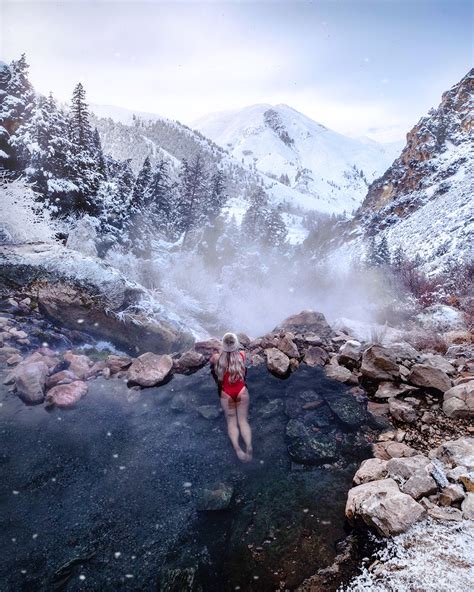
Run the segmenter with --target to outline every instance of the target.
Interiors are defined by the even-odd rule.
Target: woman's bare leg
[[[222,392],[220,400],[222,408],[224,412],[227,424],[228,435],[234,449],[239,460],[243,461],[247,459],[247,456],[241,448],[239,444],[239,429],[237,421],[236,405],[229,396]]]
[[[252,434],[250,426],[248,422],[249,394],[247,388],[244,386],[238,397],[240,401],[237,407],[237,417],[241,436],[244,441],[248,458],[247,460],[251,460],[253,452],[252,445]]]

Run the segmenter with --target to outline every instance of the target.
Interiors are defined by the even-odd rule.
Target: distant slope
[[[419,121],[407,135],[407,142],[400,156],[386,172],[370,186],[367,196],[352,222],[352,233],[360,235],[357,239],[340,247],[346,256],[348,249],[358,258],[363,247],[363,236],[374,235],[380,237],[385,236],[392,252],[400,246],[411,260],[419,258],[425,271],[436,273],[474,259],[474,159],[472,102],[474,97],[474,68],[458,83],[443,94],[440,105]]]
[[[291,189],[306,196],[305,204],[313,202],[313,208],[332,213],[352,212],[359,206],[367,192],[368,185],[388,168],[401,149],[400,143],[383,145],[366,139],[361,140],[349,138],[328,129],[286,105],[257,104],[239,110],[211,114],[194,121],[193,126],[221,146],[229,150],[234,157],[254,170],[285,184]]]

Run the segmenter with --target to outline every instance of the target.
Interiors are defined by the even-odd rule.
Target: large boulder
[[[467,493],[461,505],[461,509],[463,514],[463,518],[467,520],[474,520],[474,493]]]
[[[411,371],[408,377],[408,382],[414,385],[435,390],[443,393],[450,389],[452,384],[450,379],[444,371],[429,364],[415,364],[411,369]]]
[[[438,488],[436,482],[428,472],[424,470],[420,470],[414,474],[400,486],[401,491],[409,495],[413,498],[417,500],[423,497],[437,493]]]
[[[34,291],[37,297],[40,311],[62,326],[87,332],[96,337],[107,340],[135,355],[148,351],[159,353],[184,350],[192,346],[194,339],[184,323],[165,311],[153,294],[142,286],[129,280],[117,270],[98,258],[87,256],[57,243],[29,243],[24,244],[0,246],[0,283],[6,286],[21,287]]]
[[[46,403],[50,405],[54,405],[61,408],[69,408],[74,406],[80,399],[86,395],[88,388],[87,383],[77,380],[67,384],[61,384],[56,386],[49,390],[46,396]]]
[[[147,352],[134,360],[131,365],[127,373],[128,382],[132,385],[138,385],[144,387],[151,387],[159,384],[165,381],[168,377],[173,367],[173,359],[168,355],[158,355],[151,352]]]
[[[287,355],[283,353],[283,352],[276,348],[269,348],[264,350],[265,356],[266,356],[267,368],[274,374],[278,376],[283,377],[287,375],[289,371],[290,361]]]
[[[397,364],[396,357],[391,351],[384,347],[379,345],[373,345],[364,351],[362,358],[361,371],[363,376],[369,379],[377,381],[382,381],[393,380],[399,377],[399,365]]]
[[[425,509],[408,495],[401,492],[396,482],[390,478],[370,482],[356,486],[349,491],[346,506],[346,515],[350,521],[354,522],[359,517],[370,527],[374,527],[381,536],[392,536],[405,531],[425,514]]]
[[[443,406],[443,411],[448,417],[455,418],[469,418],[474,417],[474,380],[469,380],[471,381],[452,387],[444,393]]]
[[[18,395],[25,403],[32,404],[42,403],[44,399],[45,384],[49,371],[48,365],[42,360],[36,361],[24,361],[17,365],[12,374],[16,391]]]
[[[46,379],[46,387],[51,388],[61,384],[67,384],[78,380],[78,376],[69,370],[63,370],[53,374]]]
[[[325,316],[321,313],[311,310],[304,310],[301,312],[285,319],[274,331],[278,331],[282,329],[286,331],[290,331],[296,333],[314,333],[324,339],[330,338],[333,332],[330,326],[327,322]]]

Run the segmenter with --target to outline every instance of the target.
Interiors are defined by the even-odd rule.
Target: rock
[[[67,384],[78,380],[78,376],[69,370],[63,370],[54,374],[53,374],[46,379],[46,387],[49,388],[62,384]]]
[[[215,353],[221,351],[222,346],[221,341],[215,338],[212,338],[207,340],[194,343],[194,347],[195,351],[204,355],[207,360]]]
[[[9,346],[2,346],[4,347],[0,347],[0,361],[5,361],[9,358],[14,355],[19,355],[22,353],[17,348]]]
[[[72,329],[85,329],[93,336],[108,340],[129,353],[181,351],[191,346],[195,340],[184,325],[166,316],[162,311],[151,314],[141,312],[142,304],[150,295],[138,285],[131,283],[115,269],[112,275],[108,267],[97,258],[92,261],[87,259],[87,274],[83,277],[65,276],[71,269],[70,265],[62,269],[55,263],[63,259],[73,260],[82,257],[77,252],[61,247],[46,245],[44,251],[58,249],[54,266],[44,267],[41,283],[35,286],[40,312],[52,319],[62,326]],[[35,280],[44,263],[36,258],[29,267],[21,266],[22,281]],[[31,257],[19,252],[6,255],[20,266],[22,257],[32,261]],[[22,246],[14,246],[10,248],[19,251]],[[14,264],[10,271],[14,271]]]
[[[168,355],[158,355],[151,352],[146,352],[134,360],[127,373],[128,381],[131,384],[137,384],[143,387],[149,387],[157,385],[161,383],[167,379],[173,366],[173,359]]]
[[[443,393],[451,388],[451,381],[445,372],[428,364],[415,364],[412,368],[408,380],[410,383],[420,387],[429,388]]]
[[[354,379],[357,381],[351,371],[344,367],[339,365],[329,364],[324,367],[324,370],[327,377],[340,382],[354,384]]]
[[[329,392],[325,390],[321,390],[320,394],[332,412],[342,423],[351,428],[354,429],[360,426],[367,421],[368,417],[365,405],[361,403],[347,392]]]
[[[414,392],[418,390],[417,388],[409,385],[400,384],[398,385],[392,382],[381,382],[375,394],[375,398],[383,399],[387,399],[394,398],[402,394]]]
[[[286,334],[284,337],[280,338],[277,344],[277,348],[285,354],[290,358],[298,358],[300,354],[297,347],[292,339]]]
[[[319,366],[323,366],[329,360],[329,356],[327,352],[322,348],[318,346],[310,346],[306,351],[304,355],[304,361],[308,366],[312,367]]]
[[[185,374],[189,375],[197,371],[206,364],[206,357],[202,354],[194,350],[188,350],[181,355],[179,359],[173,361],[174,369],[175,373]]]
[[[370,527],[374,528],[383,536],[391,536],[404,532],[424,515],[425,511],[423,507],[409,496],[401,492],[393,479],[383,479],[356,486],[349,491],[346,506],[346,515],[352,523],[358,516]]]
[[[461,474],[458,479],[463,485],[466,491],[470,493],[474,493],[474,472],[472,471],[466,474]]]
[[[474,380],[461,384],[460,384],[451,388],[444,393],[443,404],[443,411],[448,417],[455,418],[469,418],[474,417]]]
[[[91,360],[87,356],[83,355],[76,355],[69,351],[64,354],[64,358],[69,364],[68,369],[74,374],[81,380],[86,379],[90,374],[90,368],[92,364]]]
[[[405,401],[400,401],[395,399],[391,399],[389,403],[389,411],[392,416],[397,420],[406,423],[415,423],[418,417],[418,413],[414,407]]]
[[[428,515],[433,518],[439,521],[454,521],[458,522],[462,520],[463,516],[462,512],[459,509],[451,507],[440,507],[433,505],[434,506],[428,509]]]
[[[49,390],[46,396],[46,400],[47,404],[56,406],[62,408],[69,408],[74,406],[80,399],[86,395],[88,388],[85,382],[77,380],[68,384],[61,384],[56,386]]]
[[[282,352],[276,348],[269,348],[264,350],[266,358],[267,367],[269,371],[278,376],[284,377],[288,374],[290,361],[287,355]]]
[[[354,340],[348,340],[340,347],[338,357],[338,363],[344,366],[351,370],[357,367],[358,363],[361,359],[362,355],[362,345],[360,341]]]
[[[128,356],[121,356],[112,354],[107,356],[105,363],[110,370],[110,374],[115,374],[130,367],[133,359]]]
[[[454,467],[459,465],[465,467],[469,472],[474,470],[474,438],[466,436],[452,441],[445,442],[429,454],[430,458],[437,458],[449,466]]]
[[[451,484],[441,490],[439,497],[439,503],[443,506],[450,506],[457,503],[462,501],[464,499],[465,495],[463,487],[460,485],[455,484]]]
[[[317,465],[325,464],[336,460],[338,456],[338,444],[334,434],[326,434],[318,431],[316,432],[307,427],[300,419],[291,419],[288,423],[286,429],[286,435],[289,441],[288,451],[292,460],[300,464]]]
[[[9,366],[13,366],[18,364],[23,361],[23,357],[19,354],[13,354],[15,355],[9,357],[6,361],[7,365]]]
[[[25,361],[16,366],[13,372],[13,377],[16,391],[18,395],[25,403],[32,404],[37,404],[43,402],[44,398],[45,383],[49,370],[45,361]]]
[[[433,367],[438,369],[449,375],[453,375],[456,371],[453,365],[441,355],[436,355],[429,353],[423,355],[421,359],[423,364],[428,364]]]
[[[395,359],[397,363],[404,363],[409,362],[409,363],[420,360],[421,354],[414,348],[408,343],[403,341],[397,341],[399,342],[387,344],[385,347]]]
[[[372,445],[373,455],[384,460],[388,460],[392,458],[406,458],[418,455],[418,452],[403,443],[388,441],[390,442],[380,442]]]
[[[308,332],[303,334],[297,334],[295,337],[295,341],[303,345],[310,346],[319,346],[323,344],[321,337],[315,333],[311,332]]]
[[[468,472],[467,468],[462,466],[456,466],[455,468],[448,470],[446,474],[448,479],[453,482],[460,482],[460,478],[462,475],[466,475]]]
[[[219,407],[215,405],[202,405],[197,407],[197,410],[200,415],[206,419],[215,419],[219,416],[222,411],[223,410]]]
[[[233,488],[231,485],[224,483],[220,483],[212,488],[204,488],[200,493],[198,498],[197,507],[197,511],[221,511],[226,509],[229,507],[233,494]]]
[[[400,490],[417,500],[422,497],[431,495],[437,493],[438,488],[434,479],[427,473],[423,470],[417,472],[401,485]]]
[[[263,349],[277,347],[279,339],[276,335],[270,334],[266,334],[260,338],[260,347]]]
[[[397,481],[405,481],[409,479],[414,475],[424,469],[430,464],[430,460],[426,456],[418,454],[414,456],[403,458],[392,458],[387,463],[387,471],[389,476]]]
[[[246,334],[241,332],[236,334],[240,344],[245,348],[249,347],[251,340],[249,336]]]
[[[464,500],[461,505],[461,509],[462,513],[464,519],[469,520],[474,520],[474,493],[470,492],[466,494],[466,495]]]
[[[287,318],[277,327],[273,330],[276,331],[282,329],[296,333],[315,333],[319,336],[324,339],[330,338],[332,334],[332,330],[322,313],[317,312],[310,310],[304,310],[298,314],[293,315]]]
[[[399,376],[399,368],[394,355],[387,349],[379,345],[372,345],[363,352],[361,368],[360,369],[363,376],[370,379],[380,381],[393,380]]]
[[[377,458],[371,458],[364,461],[363,462],[354,476],[353,480],[356,485],[358,485],[372,481],[380,480],[387,476],[387,469],[386,467],[387,461]]]

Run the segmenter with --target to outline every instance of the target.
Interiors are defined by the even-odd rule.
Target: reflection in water
[[[1,487],[3,513],[1,520],[3,558],[1,578],[6,590],[142,590],[171,589],[171,580],[188,582],[190,590],[220,591],[237,589],[262,591],[293,587],[334,558],[334,542],[344,534],[344,502],[357,462],[366,451],[353,445],[360,440],[324,404],[304,403],[308,389],[326,393],[326,397],[355,402],[344,386],[325,379],[321,369],[302,368],[284,382],[270,375],[265,368],[250,368],[248,380],[251,397],[250,419],[254,435],[255,460],[246,466],[239,462],[232,451],[208,367],[193,376],[177,376],[163,387],[139,391],[127,389],[124,381],[99,379],[89,382],[89,393],[76,409],[47,411],[42,407],[26,407],[13,395],[2,391],[0,417],[2,478]],[[343,460],[331,468],[308,467],[291,462],[285,430],[290,418],[306,421],[310,435],[323,430],[335,433]],[[213,489],[219,482],[233,489],[233,497],[227,509],[216,512],[196,511],[204,489]],[[297,400],[309,410],[298,417]]]

